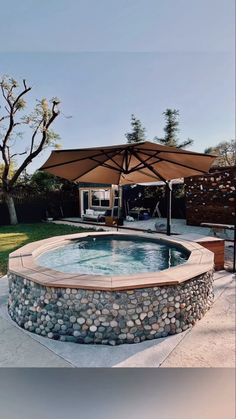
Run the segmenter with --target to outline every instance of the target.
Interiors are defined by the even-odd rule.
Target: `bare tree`
[[[225,141],[218,143],[216,146],[210,147],[204,150],[204,153],[209,154],[214,154],[218,157],[217,158],[214,163],[214,166],[221,166],[223,167],[232,166],[236,165],[236,141],[234,138],[233,140]]]
[[[26,107],[25,97],[31,90],[24,79],[21,88],[13,78],[4,75],[0,80],[0,89],[2,104],[0,107],[0,151],[2,159],[0,177],[1,188],[8,207],[10,220],[11,225],[18,223],[13,196],[13,191],[16,184],[21,175],[34,158],[36,158],[42,150],[49,146],[57,146],[56,142],[60,136],[50,129],[51,125],[60,113],[58,108],[59,102],[58,98],[53,98],[49,102],[45,99],[38,101],[32,112],[27,115],[20,114]],[[19,148],[20,141],[23,134],[18,129],[23,126],[25,126],[27,133],[30,133],[29,146],[19,151],[14,151],[15,147]],[[16,160],[18,156],[25,156],[20,158],[21,162],[17,167]]]

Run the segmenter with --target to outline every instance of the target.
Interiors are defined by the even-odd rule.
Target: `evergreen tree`
[[[141,121],[138,119],[132,114],[131,116],[131,120],[132,132],[128,133],[125,134],[127,141],[127,143],[138,143],[144,141],[145,141],[145,129],[142,125]]]
[[[189,146],[193,144],[193,140],[189,139],[183,142],[179,143],[178,135],[179,129],[179,110],[173,109],[169,109],[169,108],[163,113],[166,123],[164,129],[165,134],[164,138],[161,138],[155,137],[154,140],[164,145],[179,148],[184,148]]]

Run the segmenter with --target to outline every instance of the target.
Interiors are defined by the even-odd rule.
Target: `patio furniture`
[[[85,221],[94,221],[98,222],[104,220],[105,212],[106,211],[99,211],[92,209],[86,209],[85,215],[84,213],[82,216],[82,220]]]
[[[117,221],[118,221],[117,217],[110,216],[106,216],[105,219],[105,225],[108,226],[115,226],[117,225]]]
[[[159,218],[163,217],[162,216],[159,208],[160,201],[158,201],[153,212],[152,217],[156,217],[155,216],[156,213]]]
[[[139,220],[143,220],[151,218],[150,217],[149,209],[141,207],[140,208],[136,207],[131,209],[130,208],[129,214],[130,216]]]

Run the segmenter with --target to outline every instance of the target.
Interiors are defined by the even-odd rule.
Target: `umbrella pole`
[[[167,203],[167,235],[170,236],[171,234],[171,210],[172,192],[172,186],[170,181],[167,181],[166,184]]]
[[[119,217],[120,213],[120,185],[118,185],[118,201],[117,216],[117,232],[118,230]]]

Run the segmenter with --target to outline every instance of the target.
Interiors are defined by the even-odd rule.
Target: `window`
[[[110,205],[110,190],[105,190],[101,189],[99,190],[91,190],[91,198],[92,206],[101,207],[109,207]]]

